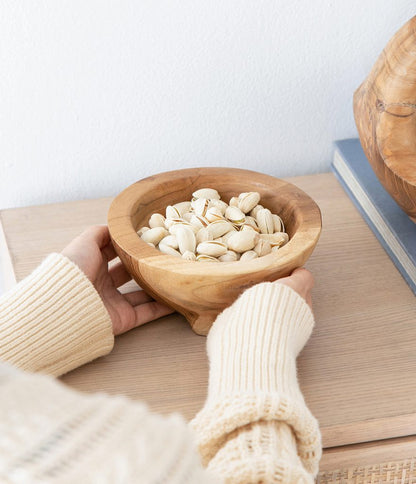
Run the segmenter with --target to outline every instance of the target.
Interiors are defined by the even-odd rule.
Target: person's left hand
[[[98,225],[90,227],[72,241],[61,253],[67,257],[81,268],[98,292],[109,314],[112,321],[114,335],[118,335],[138,326],[174,312],[171,308],[155,301],[142,290],[121,294],[117,288],[132,279],[128,272],[120,262],[109,268],[107,263],[117,256],[111,241],[107,225]]]

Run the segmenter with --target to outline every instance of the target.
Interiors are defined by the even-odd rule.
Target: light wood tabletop
[[[307,404],[320,423],[325,451],[320,467],[326,471],[352,466],[366,465],[416,457],[416,352],[416,303],[414,295],[332,174],[328,173],[287,179],[311,195],[321,208],[323,219],[323,228],[320,240],[306,267],[314,273],[316,284],[313,294],[316,325],[312,336],[298,359],[299,379]],[[183,317],[175,314],[136,329],[117,338],[113,352],[62,377],[65,383],[79,390],[118,393],[146,401],[153,410],[165,413],[179,410],[189,420],[201,407],[205,399],[208,370],[204,337],[195,335]],[[4,237],[0,238],[2,261],[9,281],[13,280],[13,269],[17,282],[29,274],[48,253],[61,250],[72,238],[89,225],[105,223],[111,197],[5,210],[0,213]],[[131,290],[134,283],[128,283],[123,290]]]

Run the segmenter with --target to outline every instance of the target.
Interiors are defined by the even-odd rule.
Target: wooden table
[[[323,213],[323,230],[321,238],[307,266],[315,274],[314,307],[316,325],[313,335],[298,359],[300,385],[308,405],[320,422],[324,448],[319,482],[355,482],[342,480],[343,476],[364,475],[372,465],[377,470],[405,463],[409,478],[409,462],[416,463],[416,400],[416,302],[413,294],[331,173],[289,178],[317,201]],[[195,335],[181,316],[173,315],[132,331],[118,338],[112,353],[64,376],[61,380],[79,390],[119,393],[147,401],[151,408],[160,412],[180,411],[188,420],[201,408],[205,398],[208,370],[205,349],[205,338]],[[21,280],[51,251],[60,251],[68,242],[88,225],[105,222],[111,197],[0,211],[0,219],[5,234],[0,239],[0,252],[8,281]],[[132,290],[131,282],[123,290]]]

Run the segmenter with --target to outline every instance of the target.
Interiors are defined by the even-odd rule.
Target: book
[[[335,175],[357,208],[412,290],[416,296],[416,225],[398,205],[385,189],[379,181],[365,155],[358,138],[336,141],[331,167]]]

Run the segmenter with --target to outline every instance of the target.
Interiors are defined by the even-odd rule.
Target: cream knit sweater
[[[305,301],[290,288],[278,283],[262,283],[248,290],[218,317],[209,334],[207,343],[210,366],[208,398],[202,410],[188,426],[180,415],[164,417],[150,413],[145,404],[102,394],[87,395],[71,390],[53,378],[111,351],[113,340],[110,318],[95,288],[79,268],[63,255],[55,253],[47,257],[33,273],[0,298],[0,359],[7,363],[0,363],[0,483],[77,483],[168,483],[311,483],[317,472],[321,450],[318,424],[307,408],[297,382],[296,357],[310,336],[314,322],[312,314]]]

